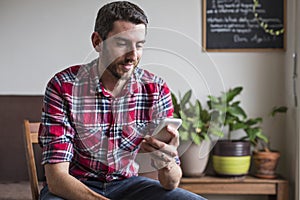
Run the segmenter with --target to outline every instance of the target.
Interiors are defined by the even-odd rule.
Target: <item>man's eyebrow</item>
[[[115,40],[128,41],[130,41],[128,39],[121,37],[114,37]]]
[[[126,42],[130,42],[130,40],[126,38],[122,37],[116,37],[113,39]],[[145,40],[141,40],[141,41],[136,42],[138,43],[144,43],[147,41]]]
[[[147,40],[142,40],[137,43],[145,43],[146,41]]]

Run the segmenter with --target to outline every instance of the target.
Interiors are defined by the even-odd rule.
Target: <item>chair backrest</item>
[[[25,145],[27,162],[29,177],[31,187],[32,197],[34,200],[38,200],[39,196],[38,180],[34,154],[33,145],[33,144],[38,143],[38,132],[39,124],[41,123],[33,122],[29,122],[29,120],[24,120],[24,124],[25,138],[24,136],[25,141]]]

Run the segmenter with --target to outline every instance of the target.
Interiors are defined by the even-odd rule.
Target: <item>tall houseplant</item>
[[[199,176],[203,175],[205,169],[208,161],[209,152],[210,148],[210,135],[212,134],[216,135],[223,134],[216,129],[210,128],[211,115],[207,109],[203,108],[201,103],[197,98],[193,104],[191,99],[192,95],[192,91],[188,90],[181,98],[180,93],[178,100],[173,92],[172,95],[172,100],[174,108],[174,118],[182,118],[182,125],[179,129],[181,144],[179,148],[179,152],[181,156],[181,165],[183,172],[183,176]]]
[[[217,97],[213,96],[208,96],[209,100],[207,101],[210,111],[210,113],[213,117],[213,122],[219,125],[215,127],[223,126],[223,127],[228,129],[228,135],[227,139],[223,140],[219,140],[214,147],[213,154],[213,166],[216,173],[220,175],[227,176],[239,176],[244,175],[248,173],[250,167],[251,157],[250,147],[251,143],[256,144],[258,140],[262,140],[267,142],[267,137],[263,134],[262,130],[259,125],[263,118],[248,118],[246,113],[240,105],[240,101],[236,101],[235,98],[240,95],[243,89],[242,87],[236,87],[231,89]],[[242,137],[237,139],[232,139],[232,133],[238,130],[242,130],[246,135]]]

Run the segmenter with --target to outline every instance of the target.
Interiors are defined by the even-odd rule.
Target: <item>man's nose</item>
[[[138,51],[136,47],[131,47],[128,51],[126,55],[126,58],[132,61],[136,61],[138,58]]]

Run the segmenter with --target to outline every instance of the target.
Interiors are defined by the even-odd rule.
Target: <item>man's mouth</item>
[[[121,65],[124,70],[127,71],[131,70],[134,66],[133,64],[123,64]]]

